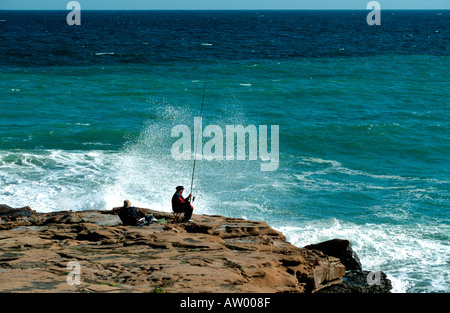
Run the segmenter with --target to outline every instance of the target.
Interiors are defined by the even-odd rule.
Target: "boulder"
[[[312,251],[319,251],[327,255],[338,258],[345,267],[346,271],[342,278],[342,281],[338,284],[333,284],[323,285],[314,292],[320,293],[389,293],[392,288],[391,281],[387,278],[386,274],[380,271],[374,272],[363,270],[362,265],[358,256],[353,250],[349,241],[341,239],[334,239],[303,247]]]
[[[324,287],[316,292],[319,293],[390,293],[392,286],[391,281],[387,277],[385,273],[381,271],[374,272],[366,271],[348,271],[344,277],[341,284],[336,284]]]
[[[362,266],[358,256],[353,250],[350,241],[341,239],[334,239],[316,244],[308,245],[303,248],[311,250],[318,250],[324,253],[324,254],[338,258],[346,268],[346,270],[362,270]]]
[[[37,212],[33,210],[28,206],[20,208],[13,208],[9,206],[4,204],[0,204],[0,216],[1,218],[9,221],[14,220],[19,217],[29,216],[36,213]]]

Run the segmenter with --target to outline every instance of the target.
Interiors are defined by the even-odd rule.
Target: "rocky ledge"
[[[372,274],[363,270],[360,261],[352,249],[349,241],[337,239],[301,248],[288,243],[283,234],[269,227],[267,223],[220,216],[194,215],[191,223],[177,223],[172,214],[145,209],[138,209],[147,214],[153,214],[158,222],[143,227],[122,225],[115,209],[104,211],[64,211],[52,213],[38,213],[28,207],[16,209],[0,204],[0,292],[149,292],[198,293],[206,292],[221,293],[307,293],[316,292],[349,293],[390,292],[391,284],[384,273],[380,273],[374,283],[366,278]]]

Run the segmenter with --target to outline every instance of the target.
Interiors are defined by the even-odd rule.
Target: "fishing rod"
[[[191,194],[193,194],[193,184],[195,171],[197,151],[198,145],[198,139],[200,130],[200,126],[197,132],[196,140],[194,146],[195,146],[194,157],[193,169],[192,173],[191,186]],[[201,106],[200,114],[200,118],[202,118],[202,115],[204,104],[205,95],[208,81],[208,77],[207,75],[205,82],[202,99]],[[195,199],[195,197],[191,197],[189,202],[193,202]]]

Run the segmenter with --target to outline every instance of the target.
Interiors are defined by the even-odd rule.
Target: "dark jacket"
[[[119,213],[118,215],[124,225],[137,226],[140,224],[139,220],[141,217],[139,213],[137,211],[136,207],[122,207],[119,209]]]
[[[173,212],[184,212],[187,206],[189,205],[188,198],[184,198],[177,192],[173,195],[172,200],[172,208]]]

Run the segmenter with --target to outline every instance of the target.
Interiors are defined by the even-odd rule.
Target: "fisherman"
[[[192,194],[189,194],[187,198],[183,198],[182,194],[184,190],[184,186],[176,186],[176,191],[172,198],[172,206],[173,212],[178,213],[184,213],[184,217],[182,221],[183,222],[191,222],[191,220],[190,219],[193,213],[194,208],[190,201]]]
[[[146,216],[140,212],[138,212],[136,207],[131,206],[131,202],[129,200],[125,200],[124,203],[123,207],[119,208],[119,214],[118,212],[119,217],[124,225],[135,226],[141,226],[148,225],[152,223],[157,221],[153,216],[151,213],[149,216]]]

